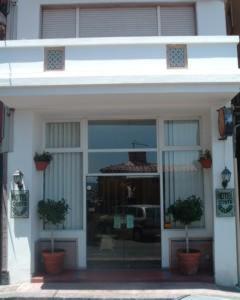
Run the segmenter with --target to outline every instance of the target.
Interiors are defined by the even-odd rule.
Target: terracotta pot
[[[44,161],[37,161],[36,163],[35,161],[36,169],[39,171],[44,171],[47,167],[49,163],[50,162]]]
[[[165,223],[164,226],[165,230],[166,229],[172,228],[172,224],[170,223]]]
[[[178,267],[180,272],[185,275],[193,275],[197,273],[199,268],[201,254],[200,251],[191,249],[189,253],[186,253],[186,251],[182,249],[179,249],[177,253],[178,263]]]
[[[42,253],[43,258],[44,266],[46,273],[53,275],[60,274],[63,270],[64,262],[64,258],[65,254],[64,250],[58,250],[52,253],[48,250],[43,250]]]
[[[211,168],[212,164],[212,160],[210,159],[200,159],[200,162],[203,168],[207,169]]]

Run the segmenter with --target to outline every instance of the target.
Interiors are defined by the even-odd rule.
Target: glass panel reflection
[[[136,120],[132,121],[89,121],[88,131],[89,149],[118,149],[151,148],[156,148],[156,120]]]
[[[190,196],[195,195],[203,200],[203,180],[202,169],[198,161],[200,153],[199,151],[171,151],[163,153],[163,177],[164,199],[165,218],[165,222],[167,226],[173,227],[177,225],[182,227],[182,224],[174,224],[167,214],[168,207],[180,198],[181,199],[185,199]],[[200,222],[196,222],[191,226],[196,227],[203,226],[204,221],[203,218]],[[167,224],[170,222],[171,224]]]
[[[97,177],[87,177],[87,196],[88,212],[87,216],[88,228],[87,236],[88,242],[88,267],[100,267],[105,268],[118,267],[122,268],[129,267],[140,268],[149,267],[158,268],[161,266],[160,227],[160,200],[159,177],[152,177],[148,176],[144,177],[134,176],[101,176]]]
[[[93,153],[89,153],[89,173],[157,173],[157,152],[109,152],[111,153],[103,152],[95,152]]]

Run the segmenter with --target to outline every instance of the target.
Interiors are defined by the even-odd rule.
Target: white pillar
[[[218,125],[218,117],[217,108],[213,107],[211,110],[211,121],[212,143],[212,150],[213,162],[212,166],[213,188],[213,209],[214,231],[214,262],[215,280],[217,284],[224,286],[233,286],[237,284],[237,262],[236,239],[235,217],[216,217],[216,203],[215,190],[222,187],[221,184],[221,173],[226,166],[231,171],[232,175],[231,180],[228,186],[230,188],[234,188],[234,179],[233,156],[233,151],[232,138],[230,137],[226,140],[219,140]]]
[[[38,220],[36,206],[41,197],[42,187],[42,179],[40,174],[35,169],[33,158],[35,151],[40,149],[42,133],[42,128],[40,125],[39,119],[31,112],[23,111],[16,111],[14,117],[14,135],[13,152],[9,153],[8,158],[8,190],[9,194],[8,217],[9,226],[8,235],[8,269],[10,277],[10,283],[19,283],[29,281],[34,270],[34,262],[35,242],[38,236]],[[19,219],[11,218],[11,199],[10,195],[11,189],[11,185],[13,181],[13,173],[18,169],[24,173],[24,182],[29,192],[29,218],[23,219]]]

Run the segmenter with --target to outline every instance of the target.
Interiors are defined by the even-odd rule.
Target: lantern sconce
[[[231,174],[230,170],[226,167],[225,167],[221,174],[222,180],[222,185],[224,189],[226,189],[228,185],[228,182],[229,184],[231,178]]]
[[[22,190],[23,188],[23,179],[24,175],[20,170],[16,170],[13,175],[13,180],[14,182],[17,186],[19,190]]]

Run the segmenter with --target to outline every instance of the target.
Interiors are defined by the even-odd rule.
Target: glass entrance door
[[[87,241],[88,267],[105,268],[150,268],[155,267],[159,268],[161,264],[160,204],[159,176],[142,176],[99,176],[87,178]]]

